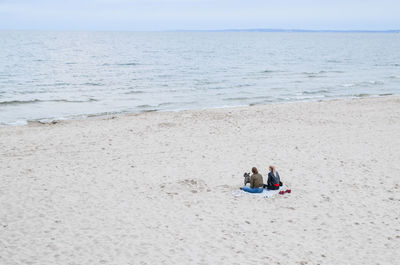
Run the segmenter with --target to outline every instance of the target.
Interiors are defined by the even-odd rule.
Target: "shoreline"
[[[336,98],[322,99],[319,98],[315,99],[310,99],[291,101],[283,101],[266,103],[232,106],[225,106],[205,108],[182,109],[172,110],[146,110],[135,112],[116,112],[93,114],[82,114],[74,116],[63,118],[42,118],[33,120],[29,120],[23,121],[25,123],[18,123],[18,121],[10,124],[0,124],[0,128],[5,127],[9,127],[30,126],[38,124],[41,125],[50,125],[64,122],[73,121],[82,121],[86,120],[102,118],[106,119],[112,117],[135,116],[150,113],[177,113],[189,111],[193,111],[195,112],[211,110],[222,109],[230,109],[245,108],[259,106],[265,106],[274,105],[304,103],[321,102],[342,101],[347,101],[379,98],[390,97],[400,97],[400,95],[394,94],[388,94],[368,95],[361,94],[359,95],[354,95],[350,97],[348,96]]]
[[[398,210],[400,199],[400,96],[317,102],[271,104],[237,108],[174,112],[155,112],[63,121],[53,125],[5,126],[0,128],[0,235],[2,246],[0,263],[13,264],[242,264],[305,264],[390,264],[399,259],[400,233]],[[269,164],[275,165],[283,183],[292,189],[292,193],[268,198],[249,196],[235,197],[231,194],[243,184],[243,173],[256,166],[265,179]]]

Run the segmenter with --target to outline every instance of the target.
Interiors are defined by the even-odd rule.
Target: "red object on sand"
[[[282,190],[283,191],[281,191],[278,193],[282,195],[286,192]]]
[[[291,193],[291,189],[288,189],[284,192],[288,193]]]

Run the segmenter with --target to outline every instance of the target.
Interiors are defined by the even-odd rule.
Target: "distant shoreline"
[[[45,31],[74,32],[136,32],[256,32],[279,33],[400,33],[400,29],[378,30],[332,30],[324,29],[320,30],[300,29],[270,29],[266,28],[242,29],[197,29],[199,30],[191,29],[182,29],[160,30],[128,30],[106,29],[50,29],[0,29],[0,33],[2,31]]]
[[[177,32],[270,32],[295,33],[400,33],[400,29],[386,30],[319,30],[297,29],[266,29],[262,28],[258,29],[254,29],[233,29],[211,30],[172,30],[170,31]]]

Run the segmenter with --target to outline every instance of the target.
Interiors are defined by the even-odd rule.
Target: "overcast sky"
[[[400,0],[278,0],[274,1],[266,0],[143,0],[0,0],[0,29],[49,29],[72,30],[153,30],[200,29],[267,28],[296,29],[370,30],[400,29]]]

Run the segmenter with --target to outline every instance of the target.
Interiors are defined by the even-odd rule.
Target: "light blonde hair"
[[[276,174],[276,170],[275,166],[271,165],[269,167],[270,171],[272,171],[274,175]]]

